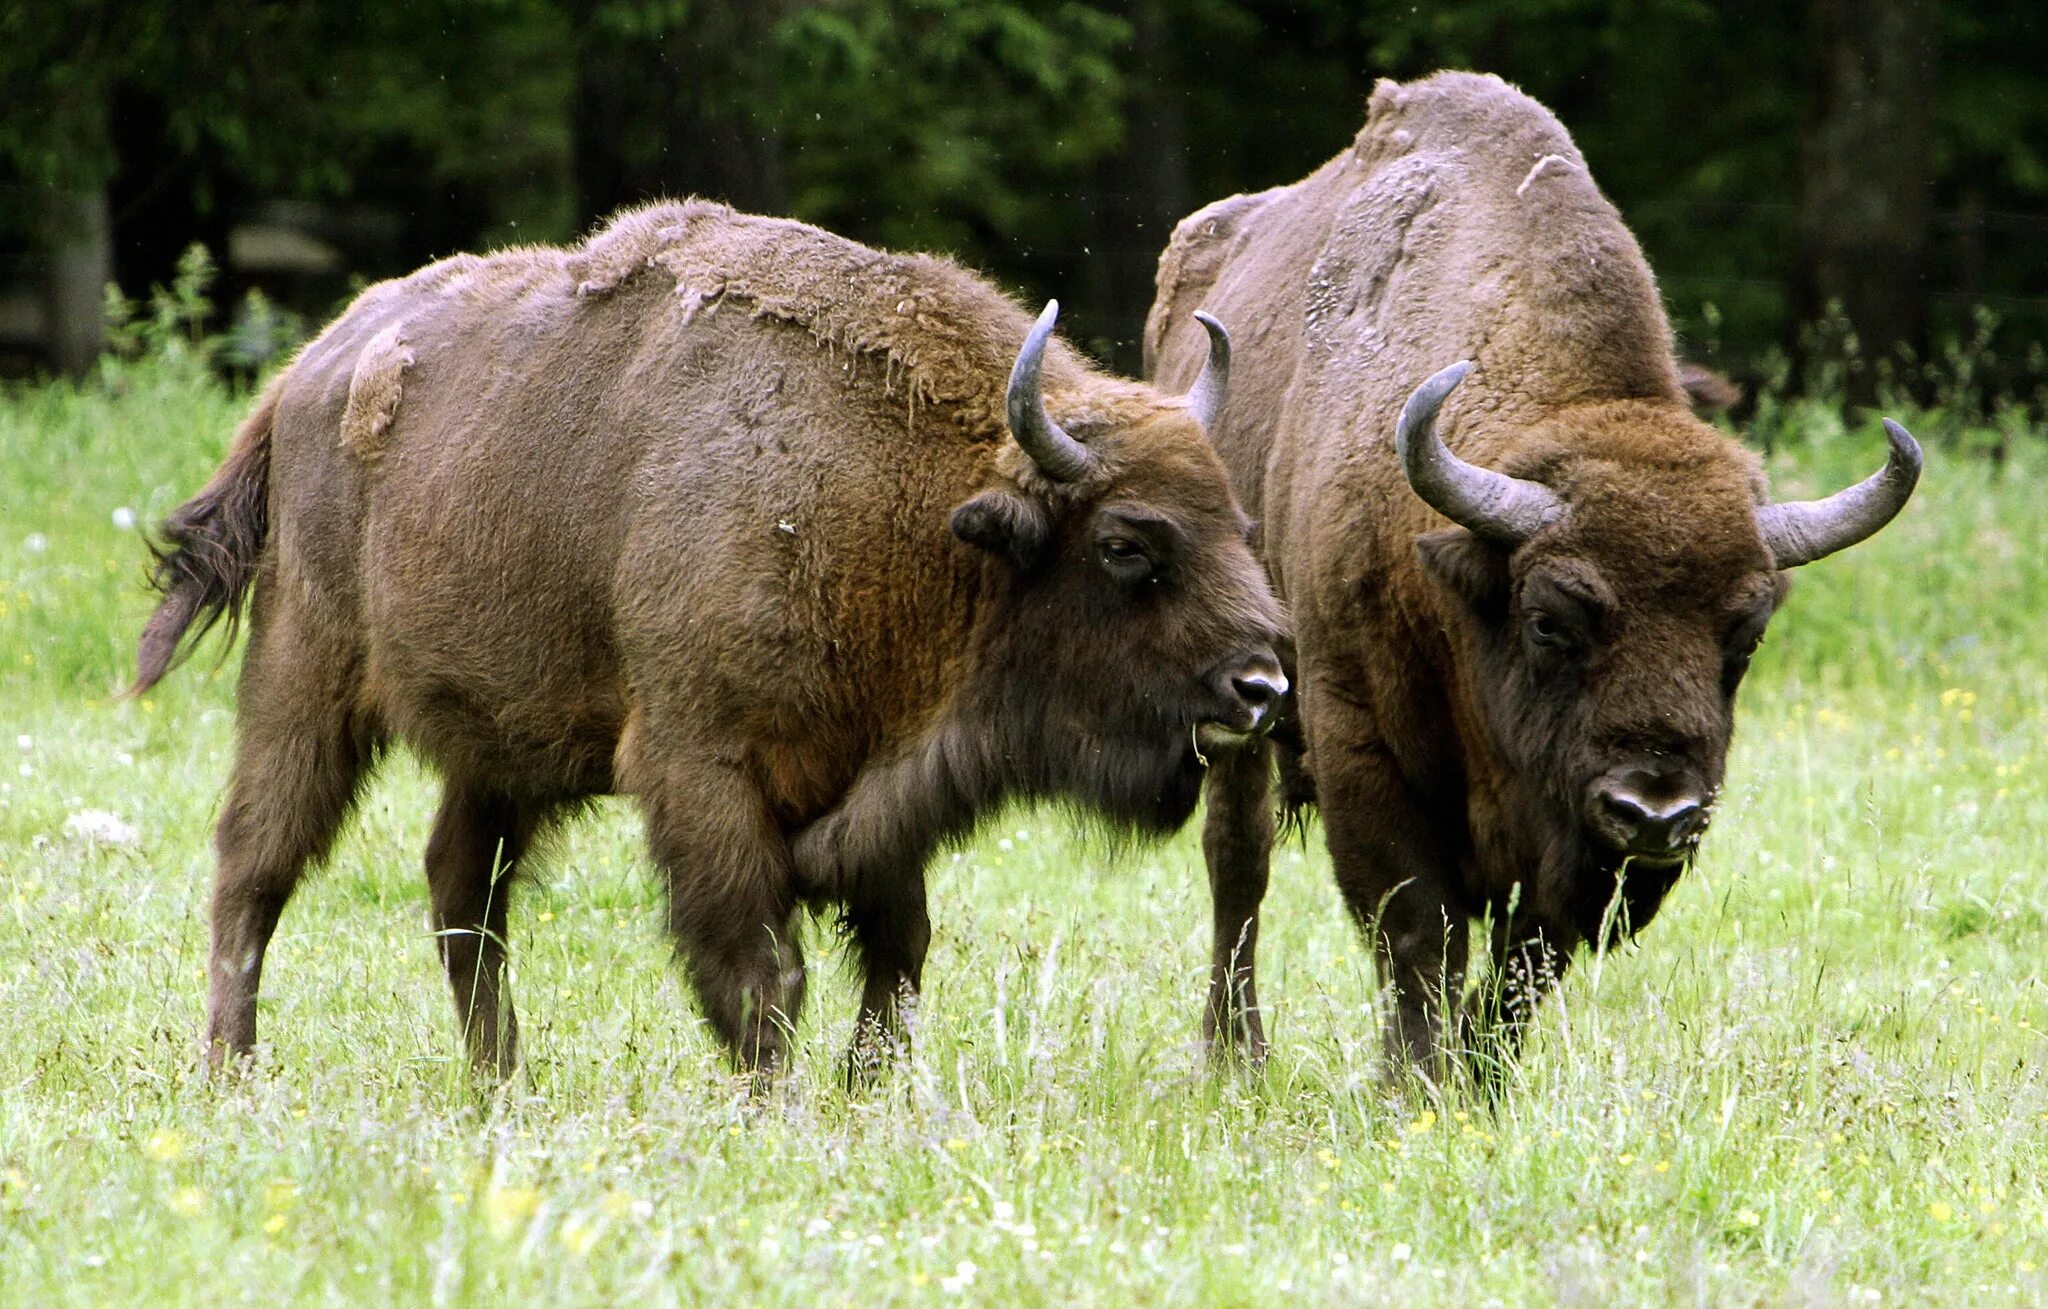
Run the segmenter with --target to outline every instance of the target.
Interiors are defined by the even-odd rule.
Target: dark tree
[[[788,5],[787,0],[694,0],[685,11],[649,0],[578,0],[573,8],[576,46],[576,84],[572,112],[572,150],[579,216],[586,224],[627,205],[661,197],[699,195],[761,212],[782,212],[788,205],[781,137],[765,110],[771,99],[772,36]]]
[[[1800,254],[1794,306],[1800,322],[1815,322],[1838,306],[1867,360],[1890,356],[1900,346],[1923,353],[1929,326],[1928,264],[1933,212],[1933,127],[1936,107],[1937,15],[1931,0],[1815,0],[1808,18],[1812,73],[1801,137]],[[1873,400],[1878,376],[1865,366],[1850,373],[1851,399]],[[1821,342],[1823,352],[1839,351],[1843,342]]]

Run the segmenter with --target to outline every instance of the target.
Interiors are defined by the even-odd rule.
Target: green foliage
[[[777,33],[774,118],[790,145],[793,212],[814,222],[867,234],[867,239],[902,248],[972,250],[1073,240],[1078,228],[1069,179],[1119,143],[1124,82],[1116,61],[1129,36],[1128,26],[1090,4],[990,3],[986,0],[829,0],[791,13]]]
[[[1678,0],[1473,0],[1455,5],[1336,0],[379,0],[344,6],[230,0],[81,0],[0,8],[1,174],[44,188],[85,192],[118,175],[133,197],[192,191],[180,214],[243,214],[266,198],[350,199],[398,229],[357,271],[384,276],[463,247],[572,237],[613,207],[663,193],[709,192],[816,221],[875,244],[946,249],[1035,295],[1060,294],[1077,329],[1112,346],[1127,367],[1149,271],[1171,219],[1220,196],[1291,181],[1342,148],[1357,129],[1373,81],[1461,65],[1501,72],[1559,112],[1647,250],[1688,351],[1754,382],[1769,373],[1769,350],[1798,348],[1800,121],[1813,112],[1815,43],[1805,7]],[[1990,0],[1940,10],[1940,71],[1931,94],[1937,215],[1931,271],[1937,339],[1971,343],[1980,303],[2000,316],[1978,387],[2029,403],[2048,378],[2028,349],[2048,336],[2048,92],[2048,30],[2027,0]],[[1878,345],[1860,356],[1901,386],[1925,364]],[[0,213],[0,232],[20,240],[45,219],[29,204]],[[150,221],[131,202],[116,224]],[[170,155],[125,161],[121,148]]]
[[[306,336],[304,318],[275,306],[257,289],[248,292],[225,329],[216,332],[213,292],[217,271],[213,258],[203,245],[194,243],[181,256],[171,285],[152,288],[146,309],[123,295],[116,285],[108,285],[105,306],[106,354],[101,366],[101,380],[117,388],[127,385],[139,367],[190,376],[195,382],[210,376],[215,369],[226,368],[245,374],[281,360]]]

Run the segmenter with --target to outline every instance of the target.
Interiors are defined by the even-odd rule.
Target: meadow
[[[402,756],[385,769],[328,868],[303,884],[269,955],[257,1069],[215,1082],[197,1071],[210,827],[230,755],[234,662],[208,650],[145,699],[119,699],[148,600],[140,531],[201,485],[245,401],[174,357],[0,397],[0,1304],[544,1303],[1583,1304],[2038,1304],[2048,1299],[2048,627],[2039,440],[2022,439],[2000,471],[1930,415],[1927,478],[1902,519],[1872,542],[1803,571],[1745,686],[1729,790],[1702,860],[1637,944],[1583,962],[1543,1017],[1505,1101],[1395,1099],[1379,1084],[1373,969],[1331,886],[1319,832],[1278,854],[1262,953],[1273,1057],[1258,1074],[1212,1072],[1194,1047],[1206,963],[1207,891],[1193,835],[1122,855],[1081,840],[1054,813],[1014,812],[932,870],[934,942],[915,1053],[866,1096],[837,1081],[856,988],[828,922],[808,926],[814,976],[793,1076],[758,1105],[727,1075],[670,959],[636,821],[617,803],[577,826],[513,908],[513,956],[528,1062],[506,1095],[480,1098],[468,1082],[427,919],[420,859],[436,787]],[[1881,460],[1878,427],[1813,405],[1790,413],[1770,465],[1780,495],[1837,487]]]

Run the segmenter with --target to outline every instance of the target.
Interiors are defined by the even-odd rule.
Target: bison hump
[[[779,320],[806,330],[820,350],[834,356],[870,355],[882,363],[885,394],[901,387],[911,401],[941,408],[959,425],[980,439],[1000,440],[1005,433],[1004,392],[1011,364],[1031,319],[1008,295],[944,257],[880,252],[792,220],[748,215],[719,204],[692,200],[660,203],[622,213],[569,256],[566,270],[579,297],[601,297],[649,271],[667,274],[687,320],[700,308],[731,303],[760,318]],[[1086,370],[1079,357],[1061,344],[1048,357],[1049,380],[1056,389],[1072,389]]]

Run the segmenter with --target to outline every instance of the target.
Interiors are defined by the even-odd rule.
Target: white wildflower
[[[38,532],[29,534],[23,541],[24,548],[31,554],[40,554],[48,548],[49,542],[47,537],[43,534]]]
[[[132,508],[125,506],[119,506],[112,511],[111,518],[114,527],[122,531],[132,530],[135,526],[137,521],[136,515]]]
[[[65,830],[72,835],[97,843],[115,846],[133,846],[139,843],[139,831],[135,826],[106,811],[94,809],[86,809],[71,814],[65,821]]]
[[[957,1293],[972,1285],[978,1272],[978,1268],[972,1261],[962,1260],[956,1265],[955,1274],[941,1279],[941,1287],[948,1292]]]

